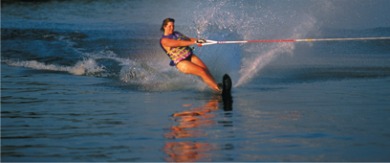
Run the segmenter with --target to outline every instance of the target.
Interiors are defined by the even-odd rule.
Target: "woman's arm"
[[[163,38],[161,41],[161,44],[166,47],[176,47],[185,46],[189,46],[196,43],[196,39],[191,37],[189,41],[183,40],[175,40],[167,38]]]

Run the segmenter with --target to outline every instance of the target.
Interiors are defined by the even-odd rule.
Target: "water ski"
[[[226,73],[223,77],[222,82],[222,98],[224,106],[224,110],[227,111],[231,111],[232,109],[232,104],[233,102],[231,94],[232,82],[230,76],[227,74]]]
[[[227,74],[226,73],[223,77],[222,82],[222,96],[229,94],[231,94],[232,81],[231,80],[230,76]]]

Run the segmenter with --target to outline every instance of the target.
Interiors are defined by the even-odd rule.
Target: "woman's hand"
[[[207,41],[204,39],[197,39],[196,42],[198,44],[206,43]]]

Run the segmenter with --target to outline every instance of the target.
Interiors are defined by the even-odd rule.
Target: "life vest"
[[[160,44],[161,48],[165,51],[168,56],[172,61],[169,65],[173,66],[177,64],[181,61],[188,58],[188,57],[192,55],[192,48],[188,46],[175,47],[171,47],[168,51],[162,46],[161,41],[161,39],[165,38],[167,38],[175,40],[189,40],[191,39],[184,35],[179,32],[176,31],[171,34],[166,36],[162,34],[162,38],[160,39]]]

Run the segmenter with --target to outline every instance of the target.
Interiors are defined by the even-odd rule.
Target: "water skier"
[[[220,88],[209,71],[207,67],[200,58],[197,57],[193,52],[191,47],[188,46],[195,44],[204,43],[207,42],[202,39],[190,38],[174,30],[175,28],[175,20],[171,18],[167,18],[163,20],[161,28],[163,32],[162,38],[160,40],[160,44],[163,49],[172,61],[171,60],[171,65],[176,67],[182,73],[195,75],[201,77],[202,79],[209,87],[218,92],[222,92],[222,88]]]

